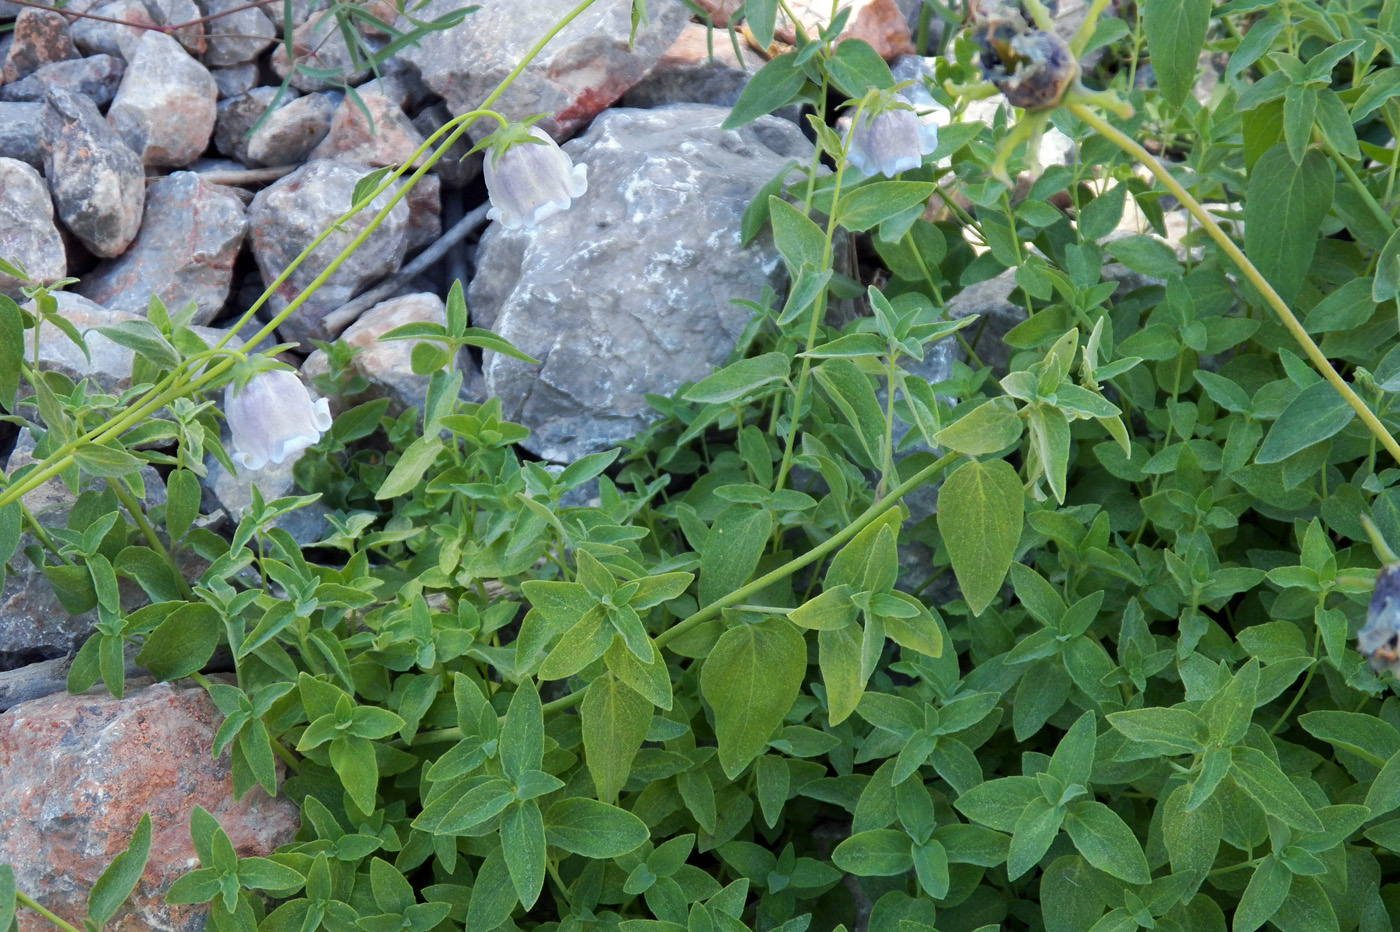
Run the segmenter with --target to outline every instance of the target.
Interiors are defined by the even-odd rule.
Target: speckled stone
[[[0,257],[22,264],[31,281],[49,285],[66,275],[67,265],[62,240],[54,222],[52,204],[47,186],[37,170],[25,163],[14,159],[0,158]],[[15,299],[21,298],[21,282],[0,271],[0,293]]]
[[[51,89],[45,101],[40,129],[44,168],[58,216],[91,253],[105,258],[120,254],[133,240],[140,226],[145,199],[145,175],[141,160],[103,118],[90,98],[61,89]]]
[[[56,11],[27,7],[22,9],[14,24],[13,41],[9,48],[3,68],[0,72],[0,83],[14,82],[32,73],[43,65],[78,58],[79,54],[70,37],[67,18]]]
[[[84,914],[88,891],[112,858],[123,849],[144,812],[152,817],[152,840],[150,858],[131,899],[104,928],[110,932],[198,932],[204,928],[208,906],[166,906],[162,899],[172,883],[196,864],[188,823],[194,805],[202,806],[222,825],[239,857],[264,856],[293,839],[299,823],[297,804],[286,798],[271,799],[255,787],[238,802],[233,799],[229,751],[212,758],[209,750],[222,717],[203,689],[137,681],[128,683],[126,699],[115,700],[99,688],[82,696],[59,694],[16,705],[0,717],[0,864],[11,864],[18,887],[61,916],[75,920]],[[35,932],[53,927],[23,908],[17,914],[19,932]]]
[[[49,88],[60,87],[89,96],[99,108],[111,103],[125,70],[125,62],[118,57],[102,54],[43,65],[26,77],[18,81],[0,86],[0,101],[42,101]]]
[[[148,32],[139,43],[108,113],[108,119],[130,148],[140,156],[144,165],[151,167],[185,167],[199,157],[208,146],[216,121],[217,86],[206,68],[188,54],[174,38],[157,32]]]

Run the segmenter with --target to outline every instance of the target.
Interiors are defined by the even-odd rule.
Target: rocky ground
[[[602,0],[561,33],[495,105],[511,118],[547,114],[540,124],[589,170],[588,191],[570,210],[531,230],[486,226],[480,159],[458,145],[279,332],[308,379],[329,366],[309,341],[343,339],[364,349],[352,365],[395,410],[421,403],[425,382],[409,371],[409,343],[374,344],[374,336],[407,322],[444,320],[444,296],[457,279],[466,287],[473,325],[495,329],[542,365],[489,354],[481,367],[464,355],[465,393],[501,397],[505,416],[530,428],[527,452],[560,463],[625,440],[647,422],[646,393],[666,394],[724,362],[749,314],[730,299],[757,299],[765,286],[784,287],[781,261],[768,243],[740,246],[740,217],[757,189],[790,159],[807,160],[813,148],[794,118],[766,117],[735,133],[718,126],[762,56],[716,32],[710,60],[705,29],[678,0],[651,0],[649,21],[628,50],[629,2]],[[280,1],[247,8],[236,0],[72,0],[61,12],[0,0],[0,63],[0,256],[18,260],[36,281],[79,280],[58,297],[62,313],[80,329],[144,315],[152,294],[173,310],[188,306],[211,337],[241,315],[307,243],[348,207],[355,183],[376,167],[398,164],[451,117],[476,107],[574,0],[478,0],[481,10],[387,59],[375,74],[360,68],[321,2],[293,2],[295,63],[280,42]],[[120,706],[102,694],[59,696],[66,662],[96,619],[66,615],[38,570],[17,555],[0,597],[0,712],[0,801],[0,862],[15,863],[24,889],[59,902],[78,896],[125,841],[140,811],[186,811],[197,801],[214,810],[244,855],[267,852],[295,832],[295,810],[251,792],[238,807],[228,803],[228,762],[207,755],[217,717],[203,691],[153,686]],[[846,30],[871,42],[907,78],[924,68],[911,43],[919,0],[858,0]],[[90,360],[47,325],[39,335],[41,365],[119,391],[131,373],[131,352],[90,333]],[[210,459],[205,508],[227,527],[248,508],[250,475],[231,476]],[[264,313],[281,311],[363,227],[363,215],[332,236],[273,296]],[[1014,315],[1009,274],[963,293],[953,312]],[[28,505],[47,524],[61,524],[73,497],[56,482],[31,494]],[[179,873],[190,854],[182,825],[152,856],[156,880]],[[152,905],[125,927],[197,928],[203,920]],[[255,475],[265,499],[295,492],[289,464]],[[290,532],[314,541],[323,522],[315,508],[298,511]],[[5,470],[29,463],[34,440],[21,430]],[[815,0],[792,5],[813,30],[830,4]],[[461,0],[433,0],[414,14],[422,20],[448,14]],[[365,50],[383,47],[387,34],[360,24]],[[148,503],[164,496],[159,476],[147,470]],[[738,0],[708,0],[721,24]],[[0,274],[0,292],[22,301],[18,282]],[[355,87],[364,110],[330,79],[336,73]],[[364,7],[392,18],[393,5],[379,0]],[[108,741],[137,727],[142,743]]]

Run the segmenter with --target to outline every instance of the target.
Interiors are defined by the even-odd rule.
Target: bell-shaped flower
[[[258,471],[268,463],[278,464],[296,456],[319,440],[322,434],[331,427],[332,421],[327,399],[321,398],[313,402],[306,387],[295,373],[284,370],[264,370],[253,375],[240,390],[232,381],[225,387],[224,412],[232,434],[233,460],[245,468]]]
[[[525,128],[518,125],[496,133],[485,161],[484,178],[492,205],[487,218],[500,222],[507,229],[535,226],[547,218],[570,207],[573,199],[581,196],[587,191],[587,165],[574,165],[570,157],[544,132],[534,127]]]
[[[937,147],[937,127],[935,123],[922,121],[912,108],[902,102],[886,107],[873,100],[857,117],[850,132],[847,147],[847,158],[850,165],[866,176],[881,174],[892,178],[901,172],[919,168],[924,157],[932,153]]]

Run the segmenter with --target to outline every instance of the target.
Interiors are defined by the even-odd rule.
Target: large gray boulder
[[[690,13],[678,0],[648,0],[649,25],[638,29],[634,45],[628,48],[631,3],[596,3],[562,30],[492,106],[513,121],[545,113],[539,126],[557,139],[570,135],[615,101],[647,73],[681,33]],[[533,43],[576,5],[576,0],[479,0],[481,7],[451,29],[431,33],[398,55],[416,67],[429,87],[444,98],[456,116],[475,109],[521,61]],[[432,19],[461,7],[460,0],[434,0],[412,14],[416,20]],[[408,20],[400,18],[399,28],[408,28]]]
[[[486,392],[501,397],[505,416],[533,431],[523,446],[547,460],[570,461],[632,436],[655,416],[643,396],[648,393],[669,394],[684,382],[702,379],[726,359],[752,313],[731,300],[758,299],[764,286],[782,287],[784,273],[780,257],[767,241],[740,247],[740,218],[757,191],[790,159],[809,160],[813,148],[793,123],[767,116],[735,132],[718,129],[728,109],[691,103],[653,110],[614,109],[602,113],[585,135],[565,145],[574,161],[589,164],[588,193],[538,227],[507,231],[495,223],[484,235],[469,299],[474,325],[491,328],[542,364],[533,365],[488,352],[484,360]]]

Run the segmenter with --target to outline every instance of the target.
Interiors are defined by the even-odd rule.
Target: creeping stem
[[[1400,445],[1372,411],[1335,369],[1283,300],[1212,216],[1148,151],[1097,113],[1082,104],[1072,103],[1067,107],[1076,116],[1150,170],[1153,174],[1203,226],[1207,233],[1237,266],[1245,277],[1263,297],[1321,375],[1330,383],[1395,460],[1400,464]]]

